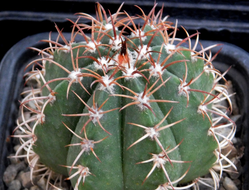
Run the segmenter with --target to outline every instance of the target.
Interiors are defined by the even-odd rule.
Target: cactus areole
[[[203,176],[210,173],[214,181],[214,187],[218,189],[218,182],[224,169],[223,164],[229,160],[220,151],[229,144],[235,132],[235,124],[227,116],[220,101],[226,100],[231,110],[231,103],[225,85],[217,83],[220,79],[226,81],[224,75],[213,67],[212,62],[215,57],[209,50],[217,45],[196,50],[198,43],[198,33],[190,36],[183,28],[187,35],[185,39],[177,38],[177,25],[173,26],[166,18],[162,18],[162,9],[157,13],[155,12],[156,4],[147,15],[137,6],[141,12],[141,16],[130,16],[126,11],[122,11],[122,4],[115,14],[107,13],[98,2],[96,18],[81,12],[77,20],[72,22],[73,27],[70,42],[65,39],[60,29],[56,26],[58,37],[56,41],[49,39],[43,41],[48,42],[48,47],[42,50],[34,49],[38,51],[42,57],[31,62],[28,66],[40,64],[41,69],[33,69],[26,74],[28,80],[37,80],[38,88],[30,89],[28,96],[21,103],[21,110],[27,110],[33,114],[32,119],[18,123],[18,127],[24,134],[17,136],[22,139],[22,146],[27,152],[28,161],[31,167],[32,176],[44,170],[49,182],[52,173],[57,173],[70,180],[74,189],[91,190],[159,190],[195,187],[200,183],[206,184]],[[218,128],[229,128],[230,133],[225,136],[219,134]],[[89,19],[90,24],[82,24],[80,19]],[[74,41],[77,35],[82,36],[82,41]],[[191,45],[191,38],[196,38],[195,42]],[[83,32],[92,31],[89,36]],[[59,39],[64,40],[63,44],[59,43]],[[140,21],[139,25],[135,25],[135,21]],[[218,124],[223,118],[224,124]]]

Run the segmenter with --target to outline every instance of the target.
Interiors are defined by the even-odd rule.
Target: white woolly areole
[[[83,139],[81,142],[81,149],[84,149],[84,152],[88,152],[87,153],[91,151],[91,147],[93,150],[94,146],[94,141],[92,140]]]
[[[141,108],[139,109],[144,110],[145,108],[150,107],[150,105],[148,101],[150,99],[148,97],[144,95],[144,97],[141,96],[143,96],[143,92],[139,94],[137,95],[139,96],[136,96],[138,102],[139,100],[140,104],[136,104]],[[146,105],[148,106],[146,106],[144,105]]]
[[[56,96],[51,94],[51,93],[48,95],[50,102],[51,103],[53,104],[56,100]]]
[[[80,81],[81,81],[83,77],[81,77],[77,76],[81,74],[80,69],[76,70],[78,71],[70,71],[72,72],[68,75],[68,79],[69,77],[72,82],[74,80],[75,83],[78,83],[78,79],[80,79]]]
[[[46,74],[46,72],[45,67],[41,69],[41,72],[44,77]]]
[[[136,55],[140,58],[138,58],[139,60],[145,58],[149,58],[150,51],[152,50],[151,47],[147,47],[147,45],[143,45],[142,47],[140,46],[137,48],[140,50],[138,54]]]
[[[41,113],[40,113],[36,115],[37,120],[39,124],[42,123],[46,122],[45,121],[45,114]]]
[[[207,65],[205,65],[204,68],[205,73],[207,73],[207,74],[211,72],[209,69],[211,68]]]
[[[124,71],[123,74],[124,75],[128,77],[125,77],[125,80],[129,80],[132,79],[139,77],[141,77],[141,75],[137,73],[132,73],[134,72],[138,69],[133,67],[135,66],[128,68],[126,66],[126,74]]]
[[[176,49],[176,46],[172,44],[165,44],[164,47],[167,53],[170,54],[171,52],[172,51]]]
[[[49,59],[53,59],[55,57],[53,55],[49,55],[48,57]]]
[[[39,80],[41,78],[40,74],[38,74],[34,76],[34,78]]]
[[[134,34],[134,32],[132,32],[130,37],[132,38],[136,37],[140,37],[141,35],[141,40],[144,41],[147,39],[147,35],[146,37],[144,31],[138,30],[136,30]]]
[[[40,74],[39,73],[35,75],[30,75],[32,76],[31,79],[38,80],[41,78]]]
[[[154,30],[158,28],[153,24],[147,24],[149,27],[152,27],[150,28]]]
[[[89,117],[93,120],[91,121],[95,124],[103,115],[104,114],[99,113],[103,111],[101,110],[98,111],[97,105],[95,109],[92,105],[91,109],[93,110],[93,112],[89,110],[90,117],[89,115]]]
[[[42,63],[45,67],[46,62],[51,63],[50,61],[48,59],[51,59],[52,61],[54,57],[53,55],[50,55],[46,58],[49,58],[47,59],[43,59],[42,62]],[[45,70],[44,67],[43,69]]]
[[[130,63],[131,66],[134,66],[135,65],[138,54],[136,51],[131,51],[128,49],[127,48],[127,53]]]
[[[189,92],[190,87],[188,86],[184,86],[188,84],[185,82],[183,83],[178,86],[178,95],[187,97],[187,94],[185,93],[186,91],[189,95],[190,91]]]
[[[78,172],[75,173],[79,173],[80,177],[81,175],[83,179],[83,183],[85,181],[85,177],[89,176],[90,172],[89,173],[89,168],[87,167],[83,167],[85,166],[78,165],[77,168],[78,168]],[[75,188],[76,190],[76,187]]]
[[[67,45],[63,45],[65,46],[62,46],[62,51],[66,53],[69,53],[71,49],[71,47]]]
[[[104,25],[105,30],[108,30],[113,29],[113,25],[109,23],[108,23]]]
[[[121,48],[121,44],[122,40],[121,39],[120,40],[118,36],[116,39],[111,39],[109,40],[109,44],[113,45],[112,46],[111,49],[113,50],[117,50]]]
[[[101,83],[102,84],[100,88],[98,89],[103,90],[105,90],[112,94],[113,94],[113,89],[115,84],[113,82],[112,84],[113,78],[109,79],[109,77],[110,76],[106,75],[102,77],[102,82],[106,85],[104,85]]]
[[[101,57],[97,59],[99,62],[99,63],[95,61],[94,64],[93,62],[95,68],[98,70],[105,69],[107,72],[107,70],[109,66],[109,65],[113,65],[116,63],[112,60],[110,60],[105,57]]]
[[[145,131],[151,139],[152,141],[154,138],[155,137],[159,137],[159,132],[158,132],[152,127],[150,128],[146,128]]]
[[[208,66],[210,65],[204,65],[204,71],[206,74],[210,74],[210,72],[213,76],[214,79],[215,77],[215,73],[211,71],[212,69],[212,68]]]
[[[91,41],[89,41],[89,43],[87,45],[89,48],[90,46],[89,51],[89,52],[94,53],[96,50],[96,45],[98,45],[98,44],[96,41],[95,43]]]
[[[104,29],[105,27],[104,31],[107,31],[112,29],[113,31],[113,28],[115,28],[116,32],[118,29],[117,27],[113,27],[114,26],[110,23],[108,23],[104,25]]]
[[[157,154],[153,154],[152,158],[153,156],[153,161],[155,165],[156,163],[156,167],[160,168],[162,166],[160,165],[164,165],[166,162],[165,158],[164,160],[165,155],[161,154],[155,155]]]
[[[194,52],[191,52],[191,62],[193,63],[197,61],[197,57]]]
[[[158,63],[154,65],[156,66],[151,66],[149,69],[151,70],[149,71],[151,76],[156,77],[158,77],[162,75],[164,71],[165,70],[162,70],[163,67],[159,64]]]
[[[211,126],[210,129],[209,129],[207,134],[209,135],[207,136],[213,136],[215,134],[212,133]]]
[[[199,105],[198,108],[197,112],[200,114],[204,112],[206,112],[207,108],[205,105]]]

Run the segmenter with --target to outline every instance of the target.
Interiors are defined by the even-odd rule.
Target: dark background
[[[197,29],[200,33],[200,39],[226,42],[234,44],[242,48],[248,52],[249,50],[249,0],[236,0],[232,1],[228,0],[216,0],[212,1],[206,0],[169,0],[167,1],[157,1],[158,5],[157,10],[164,6],[164,16],[169,15],[170,16],[168,20],[174,22],[178,19],[178,26],[184,26],[190,34],[196,33]],[[29,2],[24,0],[20,1],[7,1],[0,6],[0,34],[1,38],[0,47],[0,60],[11,47],[20,40],[26,37],[37,33],[55,31],[55,22],[60,28],[64,28],[64,31],[71,31],[71,23],[65,20],[69,18],[75,21],[76,17],[73,13],[81,12],[85,12],[95,16],[95,1],[87,0],[49,0],[39,0],[41,1],[36,0]],[[153,0],[136,1],[132,0],[125,0],[122,10],[126,10],[130,14],[140,14],[139,9],[134,6],[135,4],[143,8],[146,14],[150,11],[154,4]],[[111,13],[115,13],[117,9],[123,1],[121,0],[98,0],[106,10],[110,9]],[[180,37],[185,37],[184,31],[177,34]]]

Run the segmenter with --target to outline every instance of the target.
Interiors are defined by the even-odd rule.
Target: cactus
[[[220,101],[227,100],[230,110],[232,107],[226,85],[220,84],[219,80],[226,81],[225,76],[213,67],[212,62],[217,55],[211,56],[210,50],[219,44],[196,51],[199,41],[198,32],[190,36],[183,27],[187,35],[185,39],[176,38],[178,26],[166,21],[167,17],[162,18],[163,10],[155,13],[156,4],[147,16],[141,8],[137,6],[142,14],[138,16],[131,16],[126,12],[121,12],[122,4],[115,14],[107,13],[98,2],[96,18],[81,12],[77,21],[71,21],[73,26],[71,38],[68,42],[61,31],[57,26],[58,38],[54,41],[50,38],[42,41],[49,43],[49,47],[42,50],[30,48],[39,52],[41,57],[29,63],[26,68],[33,67],[26,75],[26,80],[37,80],[37,87],[25,92],[26,96],[21,102],[22,122],[18,122],[17,129],[23,133],[13,136],[19,138],[22,144],[17,152],[16,158],[22,148],[26,151],[26,156],[31,169],[32,176],[45,170],[43,177],[47,175],[49,185],[54,173],[64,177],[70,181],[74,189],[98,189],[158,190],[197,187],[199,183],[206,184],[206,179],[201,177],[210,173],[214,181],[214,188],[218,188],[220,178],[226,165],[235,167],[222,150],[228,146],[235,133],[236,127],[234,123],[226,114],[228,109],[221,105]],[[33,117],[27,120],[24,116],[24,110],[29,111]],[[91,24],[84,24],[80,22],[82,18],[90,20]],[[230,131],[225,135],[221,135],[220,130],[226,128]],[[138,25],[134,24],[137,19],[144,22]],[[82,41],[75,41],[76,36],[81,36]],[[192,47],[191,37],[197,38]],[[91,30],[90,36],[84,33]],[[52,179],[57,181],[60,177]]]

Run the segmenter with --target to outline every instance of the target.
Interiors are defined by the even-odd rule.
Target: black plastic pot
[[[26,48],[31,47],[43,48],[48,45],[38,40],[49,38],[48,37],[49,33],[39,33],[39,34],[27,37],[16,44],[6,53],[0,65],[0,140],[0,189],[7,189],[2,181],[3,173],[9,162],[7,156],[13,151],[12,144],[11,134],[16,125],[16,121],[19,105],[20,93],[24,84],[23,78],[24,68],[31,60],[37,58],[37,52]],[[242,161],[244,170],[242,176],[242,189],[246,190],[248,189],[249,145],[249,106],[249,89],[248,91],[249,83],[249,57],[247,52],[231,44],[224,43],[222,50],[214,62],[215,67],[222,72],[226,71],[231,65],[232,67],[226,76],[228,80],[232,81],[234,89],[236,92],[237,105],[241,116],[237,123],[238,127],[236,135],[244,140],[245,152]],[[209,46],[219,42],[201,41],[204,47]],[[216,53],[220,47],[218,47],[213,49],[213,53]],[[52,33],[52,38],[56,37],[57,33]],[[65,34],[66,38],[69,34]]]
[[[157,11],[164,7],[163,17],[169,15],[168,20],[174,22],[178,19],[178,26],[185,26],[189,33],[195,33],[197,29],[201,34],[200,39],[207,40],[213,40],[226,42],[234,44],[249,52],[249,1],[247,0],[162,0],[158,0],[156,9]],[[91,15],[95,15],[95,1],[89,0],[53,0],[31,1],[21,0],[23,1],[6,1],[0,8],[0,24],[3,28],[0,32],[1,39],[0,48],[0,60],[9,49],[16,43],[27,36],[43,32],[55,31],[54,24],[55,23],[66,32],[71,30],[71,23],[66,20],[66,18],[75,20],[77,12],[85,12]],[[121,4],[123,2],[125,2],[121,11],[125,10],[130,14],[142,14],[134,5],[138,5],[144,10],[145,14],[148,14],[154,5],[155,1],[149,0],[137,1],[139,0],[99,0],[105,9],[114,13]],[[80,22],[87,22],[83,18]],[[186,37],[184,32],[182,36]]]

